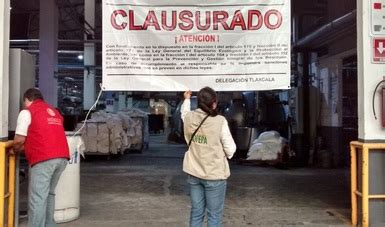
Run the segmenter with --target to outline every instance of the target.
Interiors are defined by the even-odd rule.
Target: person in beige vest
[[[201,227],[207,209],[208,227],[214,227],[221,226],[227,184],[226,180],[230,175],[230,171],[228,159],[231,159],[236,150],[236,146],[230,132],[227,121],[223,116],[218,115],[216,108],[217,106],[217,96],[215,91],[209,87],[203,87],[198,94],[198,109],[194,111],[190,111],[190,105],[191,90],[184,93],[184,101],[182,105],[181,112],[182,119],[184,123],[184,131],[185,139],[189,146],[188,150],[185,154],[183,162],[183,171],[188,174],[188,182],[190,189],[191,206],[190,221],[190,227]]]

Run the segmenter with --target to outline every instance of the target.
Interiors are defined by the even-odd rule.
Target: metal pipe
[[[357,212],[358,208],[357,203],[357,197],[356,193],[357,189],[357,158],[356,154],[357,154],[356,148],[351,142],[350,146],[351,164],[351,220],[353,225],[357,225]]]
[[[309,44],[321,36],[322,36],[329,32],[334,30],[338,30],[343,26],[355,20],[356,16],[357,10],[354,10],[349,13],[341,17],[336,19],[329,23],[321,27],[303,38],[298,41],[294,46],[294,48],[300,48],[305,46]]]
[[[103,68],[100,66],[83,65],[67,64],[58,64],[57,67],[59,69],[72,69],[77,70],[90,68],[101,69]]]
[[[15,223],[15,227],[18,227],[19,225],[19,196],[20,186],[19,182],[20,160],[20,155],[17,155],[16,158],[16,167],[15,184],[15,211],[14,215]]]
[[[5,183],[6,175],[5,177],[6,171],[6,148],[6,144],[0,142],[0,185],[0,219],[2,223],[5,219],[5,206],[5,197],[4,199],[5,193],[5,187],[6,189]]]
[[[8,192],[10,195],[8,201],[8,216],[7,220],[8,224],[9,227],[14,227],[15,219],[15,215],[14,217],[15,211],[15,181],[15,175],[19,173],[16,173],[16,162],[15,164],[16,158],[16,154],[13,154],[8,156],[8,166],[9,164],[8,171]],[[8,148],[11,149],[13,148]]]
[[[365,144],[362,148],[362,199],[362,227],[369,227],[369,149]]]
[[[0,142],[0,168],[1,166],[0,173],[0,219],[3,223],[6,219],[7,226],[14,227],[14,204],[15,200],[14,199],[15,193],[14,188],[15,190],[15,155],[8,154],[8,149],[12,149],[13,144],[12,140],[7,142]],[[7,199],[7,204],[5,208],[5,199]],[[5,213],[7,210],[7,214]]]

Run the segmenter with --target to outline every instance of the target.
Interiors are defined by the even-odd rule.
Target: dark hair
[[[216,104],[217,100],[217,96],[216,93],[212,88],[208,87],[203,87],[198,93],[198,107],[211,116],[215,116],[219,114],[218,113],[217,110],[212,108],[215,102]]]
[[[43,96],[39,89],[35,88],[30,88],[24,93],[23,98],[23,100],[28,99],[30,101],[34,101],[38,99],[44,100]]]

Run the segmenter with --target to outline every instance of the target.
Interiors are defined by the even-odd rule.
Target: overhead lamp
[[[83,58],[83,55],[79,55],[76,57],[80,60],[83,60],[84,56]]]

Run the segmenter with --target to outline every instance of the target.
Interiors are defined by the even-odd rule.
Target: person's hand
[[[15,155],[17,152],[13,149],[8,149],[7,152],[9,155]]]
[[[190,99],[192,94],[193,93],[189,90],[187,91],[185,91],[184,94],[184,99]]]

